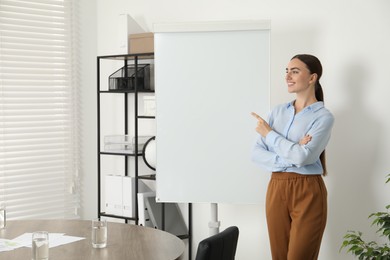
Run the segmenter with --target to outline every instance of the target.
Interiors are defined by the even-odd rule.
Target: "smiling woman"
[[[78,216],[77,210],[79,206],[78,192],[77,137],[77,98],[75,90],[77,80],[75,63],[73,59],[75,55],[75,33],[72,20],[75,10],[72,0],[57,1],[59,0],[31,1],[18,0],[20,1],[0,1],[0,72],[1,76],[0,87],[0,202],[5,202],[7,209],[7,219],[36,218],[73,218]]]
[[[289,92],[296,94],[296,99],[289,103],[280,105],[272,110],[268,122],[256,114],[252,113],[258,121],[256,129],[259,135],[252,154],[253,161],[261,167],[273,172],[267,191],[266,208],[267,220],[272,256],[273,260],[289,259],[293,260],[306,259],[317,259],[327,217],[327,191],[321,175],[326,175],[326,170],[324,156],[324,150],[329,140],[334,120],[333,116],[324,106],[322,88],[319,82],[322,72],[322,67],[320,62],[315,56],[305,54],[293,56],[286,69],[286,80]]]

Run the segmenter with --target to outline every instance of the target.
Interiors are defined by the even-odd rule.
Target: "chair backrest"
[[[238,241],[239,231],[238,227],[232,226],[227,228],[223,231],[217,234],[207,238],[203,240],[199,243],[195,260],[234,260]]]

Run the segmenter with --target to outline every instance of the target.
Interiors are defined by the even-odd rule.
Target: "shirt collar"
[[[318,101],[310,105],[303,110],[305,110],[310,111],[308,110],[315,112],[324,107],[324,102],[322,101]],[[294,105],[295,100],[294,100],[288,103],[287,104],[286,108],[289,109],[294,109],[293,103]]]

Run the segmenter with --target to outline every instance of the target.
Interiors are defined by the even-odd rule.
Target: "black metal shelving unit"
[[[138,200],[137,196],[138,192],[138,180],[156,180],[156,174],[148,175],[139,175],[139,165],[138,158],[143,155],[138,150],[138,120],[141,119],[155,119],[155,116],[149,116],[139,115],[138,110],[138,93],[154,93],[154,90],[139,90],[137,86],[137,80],[135,80],[134,89],[112,90],[101,90],[100,77],[100,68],[102,60],[114,60],[123,61],[124,67],[128,66],[130,61],[135,67],[135,79],[139,78],[137,74],[139,61],[146,60],[154,60],[154,53],[144,53],[142,54],[107,55],[105,56],[97,56],[97,164],[98,206],[98,216],[122,219],[127,223],[132,220],[137,226],[139,221]],[[104,213],[101,207],[101,186],[102,182],[101,177],[101,156],[124,156],[124,176],[129,176],[128,157],[134,157],[135,183],[134,195],[135,197],[135,217],[128,217]],[[108,95],[106,94],[123,95],[124,99],[124,135],[128,134],[130,125],[128,121],[129,94],[133,94],[134,110],[134,145],[136,152],[132,153],[111,152],[101,151],[101,105],[100,101],[101,95]],[[189,259],[191,259],[192,229],[192,204],[188,203],[188,234],[177,236],[182,239],[188,239],[188,249]],[[164,230],[165,217],[162,213],[162,229]],[[164,213],[164,203],[163,206],[163,211]]]

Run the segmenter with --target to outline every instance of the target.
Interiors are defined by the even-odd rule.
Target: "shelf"
[[[142,156],[142,153],[135,154],[133,153],[128,153],[112,152],[99,152],[99,154],[108,155],[115,155],[130,156]]]
[[[135,191],[138,190],[139,180],[156,181],[156,174],[140,175],[139,163],[143,162],[137,157],[142,157],[143,151],[134,151],[134,153],[128,153],[123,150],[104,151],[101,145],[101,116],[100,112],[102,108],[100,101],[103,96],[107,94],[123,94],[123,118],[124,126],[123,133],[129,133],[130,127],[134,127],[135,144],[139,145],[139,120],[144,120],[155,119],[157,116],[151,116],[146,109],[143,115],[139,115],[139,93],[155,93],[154,89],[145,90],[144,85],[140,85],[136,79],[134,85],[126,85],[128,89],[112,90],[109,85],[101,88],[100,67],[103,60],[108,60],[108,63],[117,63],[111,61],[122,61],[124,66],[134,65],[152,63],[148,60],[154,60],[154,53],[144,53],[140,54],[131,54],[117,55],[97,56],[97,103],[98,107],[97,130],[97,161],[98,167],[97,171],[98,201],[98,216],[125,220],[126,222],[133,221],[137,226],[139,223],[139,207],[138,197]],[[135,209],[133,217],[129,217],[112,214],[107,214],[102,208],[102,202],[101,198],[102,192],[101,188],[102,184],[102,175],[101,160],[110,159],[105,157],[105,155],[114,156],[123,156],[125,160],[121,160],[124,166],[123,176],[130,176],[130,166],[134,169],[135,186],[132,192],[135,197],[134,202]],[[189,244],[191,245],[192,215],[192,206],[190,202],[188,205],[188,234],[183,234],[181,230],[176,236],[181,239],[188,239]],[[129,117],[130,109],[133,104],[134,117]],[[162,206],[162,216],[166,216],[165,208]],[[191,259],[191,246],[187,248]],[[165,217],[162,217],[162,224],[165,220]],[[134,157],[134,161],[133,159],[127,157]],[[135,94],[133,95],[126,95],[128,94]]]
[[[156,175],[154,174],[150,174],[152,175],[140,175],[139,174],[138,179],[151,180],[156,180]]]
[[[99,56],[98,59],[102,59],[119,60],[126,61],[131,60],[135,60],[137,57],[138,59],[139,60],[154,59],[154,53],[143,53],[139,54],[129,54],[117,55],[113,55]]]
[[[135,90],[133,89],[131,90],[100,90],[99,93],[135,93]],[[154,90],[137,90],[138,93],[154,93]]]
[[[127,220],[136,221],[136,218],[132,217],[118,216],[120,215],[107,214],[104,212],[100,212],[100,216],[108,217],[113,218],[123,219]]]
[[[147,119],[155,119],[155,116],[138,116],[138,118]]]
[[[178,235],[177,237],[181,239],[188,239],[191,237],[188,235]]]

